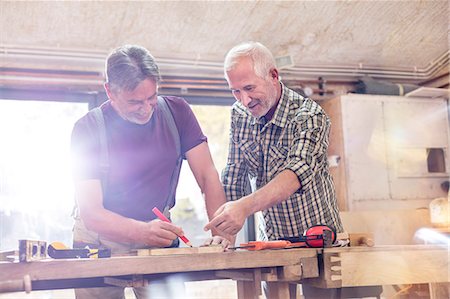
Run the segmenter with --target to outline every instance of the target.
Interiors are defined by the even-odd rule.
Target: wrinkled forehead
[[[250,57],[243,57],[235,61],[234,65],[229,69],[225,71],[225,76],[227,80],[227,81],[234,80],[241,80],[245,78],[257,77],[257,75],[254,68],[254,64]]]
[[[251,87],[255,87],[265,85],[266,82],[267,81],[257,75],[252,68],[247,66],[247,67],[238,68],[233,70],[229,70],[227,79],[228,85],[231,90],[238,90],[247,89]]]
[[[230,61],[229,61],[227,66],[226,67],[225,72],[227,72],[238,69],[246,69],[246,68],[250,69],[254,69],[254,62],[252,58],[250,56],[247,55],[243,56],[237,57]]]

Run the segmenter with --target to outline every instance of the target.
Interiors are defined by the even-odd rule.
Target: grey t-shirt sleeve
[[[185,99],[178,97],[171,96],[165,97],[168,105],[172,112],[180,137],[181,152],[184,158],[186,152],[203,142],[207,141],[207,137],[203,133],[197,119],[188,103],[187,103]]]

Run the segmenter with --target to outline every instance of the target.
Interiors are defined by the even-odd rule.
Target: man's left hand
[[[217,236],[217,235],[210,238],[209,238],[204,242],[203,246],[219,245],[222,246],[223,249],[226,250],[231,246],[234,244],[234,237],[232,238],[233,240],[231,241],[228,239],[221,236]]]

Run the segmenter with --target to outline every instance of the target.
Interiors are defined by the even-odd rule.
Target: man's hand
[[[239,232],[248,216],[244,207],[244,203],[241,198],[241,200],[228,202],[222,205],[214,214],[213,218],[204,228],[205,232],[206,231],[213,229],[223,235],[235,235]]]
[[[174,224],[158,220],[154,220],[148,223],[142,222],[139,232],[141,236],[138,236],[139,243],[154,247],[166,247],[170,246],[175,239],[179,236],[185,235],[182,229]]]

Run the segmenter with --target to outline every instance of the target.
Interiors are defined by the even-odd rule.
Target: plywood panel
[[[432,199],[447,196],[441,187],[441,183],[448,180],[450,173],[448,104],[446,99],[431,99],[376,95],[362,95],[350,94],[340,97],[342,114],[342,141],[344,145],[345,165],[346,170],[345,175],[347,190],[347,203],[349,210],[376,209],[402,209],[426,207]],[[444,163],[439,164],[439,172],[430,170],[427,160],[429,149],[437,149],[442,150]],[[405,200],[414,200],[407,203]]]
[[[414,284],[432,282],[445,282],[449,281],[449,254],[445,248],[432,248],[422,247],[422,250],[412,247],[398,248],[392,251],[389,247],[385,248],[381,247],[375,250],[345,251],[340,251],[337,257],[331,260],[339,264],[339,271],[331,275],[331,281],[341,281],[342,287],[351,286],[386,285],[399,284]]]
[[[375,245],[405,245],[423,243],[423,240],[419,240],[415,239],[415,234],[420,228],[431,227],[430,217],[428,209],[410,210],[392,210],[388,211],[379,209],[374,211],[352,211],[340,213],[345,230],[349,233],[372,233],[374,238]]]
[[[390,181],[391,199],[432,199],[446,195],[440,184],[448,179],[450,172],[448,129],[449,125],[447,116],[448,114],[447,101],[443,99],[423,99],[399,97],[385,97],[385,118],[388,162],[390,166]],[[429,172],[427,158],[429,148],[442,149],[444,154],[445,172]]]
[[[346,160],[344,148],[342,121],[341,98],[335,98],[329,100],[320,102],[321,107],[324,109],[330,118],[331,122],[331,126],[329,140],[328,156],[331,161],[329,164],[330,170],[335,186],[338,205],[340,211],[344,211],[348,210],[347,195],[347,182],[345,173],[346,167]],[[340,159],[337,161],[334,159]]]
[[[389,198],[390,194],[388,182],[389,175],[386,154],[385,131],[383,119],[383,102],[372,99],[369,100],[363,96],[356,95],[342,96],[342,113],[345,156],[347,168],[346,170],[349,204],[350,206],[352,201],[367,200],[380,200]]]

